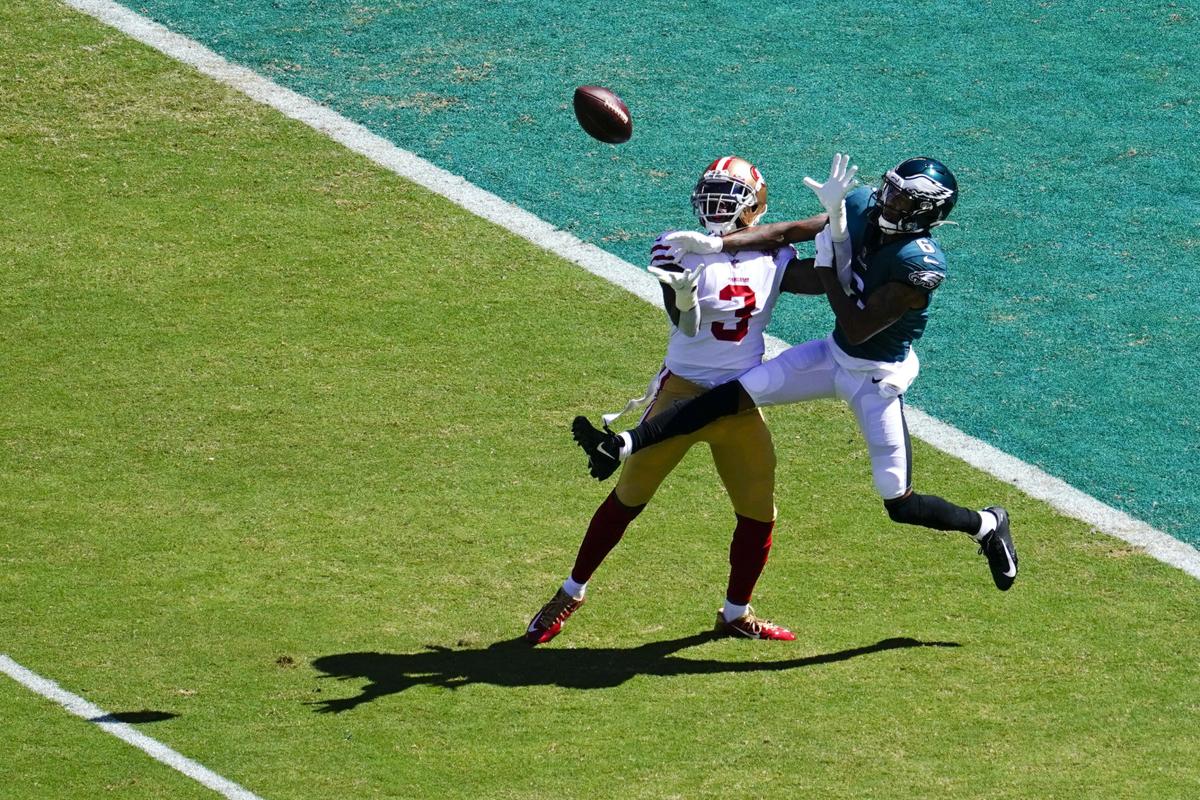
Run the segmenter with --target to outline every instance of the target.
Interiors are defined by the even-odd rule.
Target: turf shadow
[[[438,645],[427,645],[423,651],[404,654],[369,652],[344,653],[317,657],[311,664],[327,678],[369,681],[358,696],[314,702],[317,713],[336,713],[350,710],[361,704],[420,685],[454,688],[474,683],[516,687],[545,685],[579,689],[613,688],[638,675],[665,676],[776,671],[832,663],[887,650],[923,647],[960,647],[956,642],[923,641],[907,637],[888,638],[869,645],[828,653],[773,661],[728,661],[674,657],[678,651],[714,640],[716,633],[704,632],[694,635],[627,648],[533,648],[521,638],[499,641],[481,649],[454,649]]]
[[[178,717],[177,713],[151,710],[141,710],[139,711],[115,712],[91,718],[87,721],[95,723],[112,723],[141,724],[157,722],[168,720]]]

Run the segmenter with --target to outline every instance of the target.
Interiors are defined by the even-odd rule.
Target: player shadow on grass
[[[99,723],[111,723],[140,724],[159,722],[177,718],[177,713],[144,709],[139,711],[112,712],[89,718],[88,722]]]
[[[402,654],[363,652],[321,656],[311,663],[326,678],[369,681],[358,696],[314,702],[317,713],[339,713],[364,703],[420,685],[453,689],[473,683],[518,687],[545,685],[581,689],[612,688],[638,675],[666,676],[775,671],[832,663],[887,650],[923,647],[959,647],[958,642],[921,641],[906,637],[885,639],[873,644],[829,653],[772,661],[728,661],[674,657],[675,652],[713,640],[718,634],[707,632],[630,648],[533,648],[521,638],[499,641],[482,649],[455,649],[430,644],[421,652]]]

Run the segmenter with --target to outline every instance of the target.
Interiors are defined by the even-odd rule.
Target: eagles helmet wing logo
[[[943,272],[928,270],[922,270],[909,273],[909,281],[914,285],[918,287],[931,290],[937,288],[945,277]]]

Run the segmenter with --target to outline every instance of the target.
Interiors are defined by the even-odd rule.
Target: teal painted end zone
[[[737,153],[758,163],[771,186],[770,220],[818,212],[800,177],[824,174],[835,148],[851,152],[868,180],[910,154],[933,154],[955,169],[962,192],[952,226],[939,232],[950,266],[920,351],[924,367],[909,400],[930,413],[1192,544],[1200,544],[1200,423],[1191,397],[1200,380],[1200,151],[1196,146],[1200,99],[1200,12],[1194,4],[959,4],[882,2],[811,6],[715,3],[639,8],[587,3],[212,2],[155,0],[130,6],[333,108],[457,174],[639,265],[654,234],[691,223],[686,197],[700,169],[719,154]],[[572,88],[585,82],[611,86],[626,100],[635,118],[634,138],[618,148],[591,141],[577,129],[570,106]],[[826,334],[832,319],[822,300],[795,299],[780,305],[773,332],[791,341]],[[953,487],[924,486],[917,464],[917,488],[953,495]]]

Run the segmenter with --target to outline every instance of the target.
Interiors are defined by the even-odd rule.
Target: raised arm
[[[742,250],[769,250],[797,242],[813,240],[819,231],[823,229],[828,220],[824,213],[806,219],[759,225],[733,232],[722,237],[722,251],[731,252]]]
[[[704,264],[689,272],[677,263],[664,263],[657,266],[653,265],[649,267],[649,272],[659,280],[662,286],[664,307],[673,325],[688,337],[694,337],[699,331],[700,311],[697,299],[697,286]]]
[[[772,250],[795,242],[812,240],[825,226],[827,221],[826,215],[822,214],[807,219],[753,226],[728,234],[723,237],[692,231],[680,231],[667,234],[660,240],[662,244],[677,248],[681,251],[706,255],[724,251],[729,252],[741,250]]]

